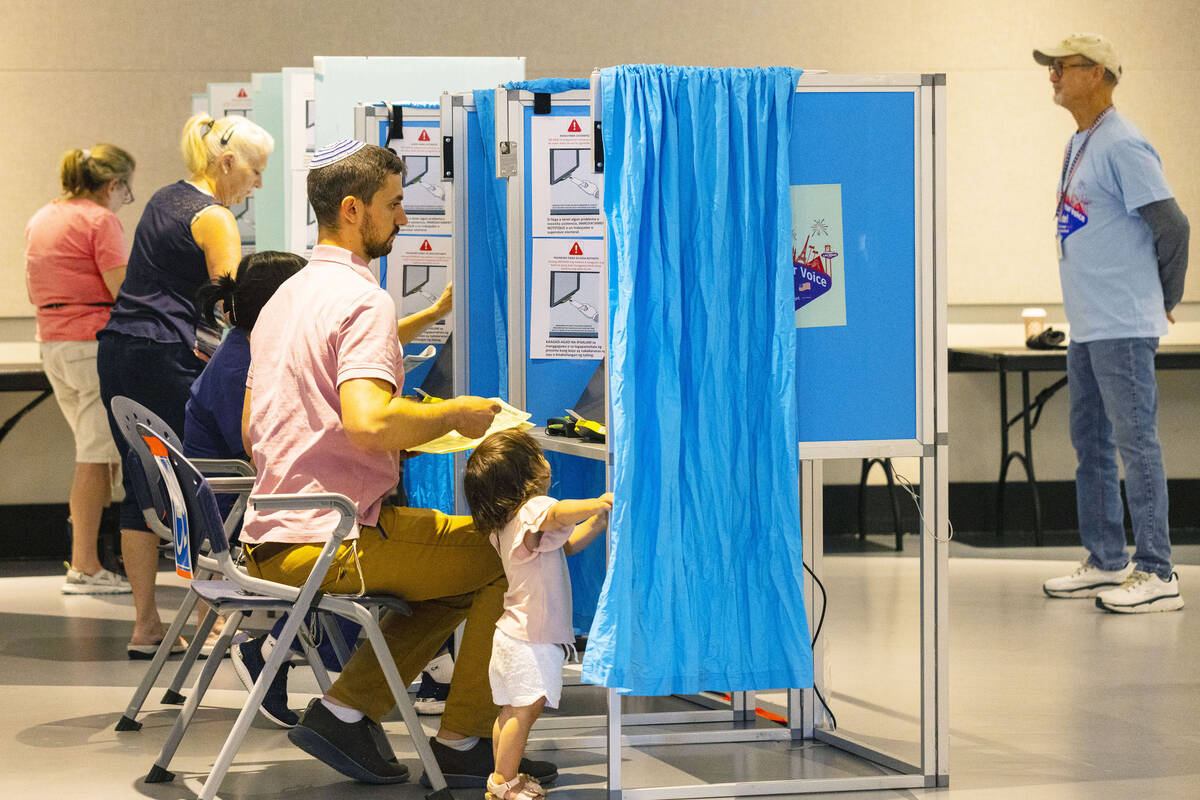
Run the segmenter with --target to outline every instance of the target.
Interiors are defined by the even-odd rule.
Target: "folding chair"
[[[138,503],[148,528],[166,542],[172,542],[172,534],[166,525],[170,518],[170,509],[163,495],[157,467],[135,427],[140,423],[146,424],[181,451],[183,446],[176,433],[155,414],[129,398],[119,396],[112,399],[111,409],[118,426],[129,445],[131,455],[124,467],[131,475]],[[197,595],[189,589],[132,698],[115,727],[116,731],[137,731],[143,726],[135,719],[165,665],[173,646],[196,606]],[[240,494],[226,521],[230,534],[240,522],[253,481],[254,470],[248,463],[238,460],[205,459],[192,462],[200,469],[210,473],[232,473],[243,477],[224,481],[223,489]],[[217,616],[211,608],[202,621],[160,702],[178,706],[186,700],[179,691],[196,660]],[[197,568],[205,578],[218,571],[217,563],[203,554],[197,558]]]
[[[111,407],[119,428],[130,446],[129,459],[125,467],[133,477],[132,481],[143,516],[149,528],[173,546],[173,535],[168,527],[172,515],[154,457],[136,427],[144,423],[178,449],[183,450],[178,435],[157,415],[129,398],[118,396],[113,399]],[[121,732],[141,730],[142,724],[135,719],[166,664],[170,651],[195,608],[198,597],[189,584],[188,591],[143,678],[114,729]],[[254,470],[247,462],[231,459],[193,459],[191,463],[206,474],[236,474],[237,478],[213,478],[213,484],[220,484],[220,491],[239,494],[237,499],[223,523],[227,541],[240,523],[253,482]],[[170,705],[182,705],[186,699],[180,691],[218,615],[216,611],[209,608],[160,702]],[[337,626],[322,618],[321,627],[330,640],[338,660],[343,664],[349,659],[349,649]],[[220,570],[217,562],[201,552],[196,559],[197,575],[207,579]],[[299,638],[303,647],[307,632]]]
[[[168,766],[246,611],[267,608],[287,610],[288,616],[279,641],[292,641],[310,610],[321,610],[358,621],[371,644],[432,787],[428,800],[453,800],[379,626],[374,610],[382,608],[402,614],[412,613],[401,598],[389,595],[359,596],[325,594],[319,589],[338,549],[353,526],[357,513],[356,505],[344,496],[332,493],[252,496],[249,501],[258,509],[331,509],[341,516],[304,585],[297,587],[251,577],[237,568],[233,561],[210,482],[170,443],[142,422],[136,428],[152,453],[168,494],[180,568],[184,567],[181,551],[195,552],[200,542],[206,542],[224,580],[192,580],[193,591],[215,609],[230,614],[222,631],[156,761],[145,779],[148,784],[173,780]],[[200,800],[212,800],[269,686],[287,654],[287,647],[274,647],[199,793]],[[315,655],[309,654],[323,691],[328,690],[328,678]]]

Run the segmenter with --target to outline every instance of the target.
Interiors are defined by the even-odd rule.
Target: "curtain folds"
[[[602,74],[605,199],[609,238],[610,368],[611,436],[617,504],[611,517],[609,565],[583,662],[584,680],[640,695],[812,686],[812,657],[804,606],[799,511],[789,164],[791,106],[798,69],[713,69],[637,65],[608,68]]]

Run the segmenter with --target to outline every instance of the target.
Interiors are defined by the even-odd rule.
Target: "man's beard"
[[[368,216],[364,221],[362,232],[363,247],[368,258],[375,259],[388,256],[392,249],[392,237],[399,229],[394,227],[388,235],[377,238],[378,231]]]

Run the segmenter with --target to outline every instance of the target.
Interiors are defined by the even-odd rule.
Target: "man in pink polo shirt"
[[[493,632],[507,586],[499,558],[486,537],[475,530],[469,517],[450,516],[431,510],[384,506],[382,500],[398,482],[399,452],[454,430],[475,438],[486,431],[500,407],[492,400],[464,395],[431,405],[400,398],[403,370],[395,303],[370,274],[369,260],[387,255],[406,216],[401,205],[405,167],[398,155],[379,147],[344,139],[315,153],[306,184],[319,227],[319,242],[307,267],[283,284],[261,312],[253,333],[242,430],[258,472],[253,493],[338,492],[356,501],[359,525],[340,550],[322,588],[328,592],[393,592],[410,602],[412,616],[385,615],[380,623],[401,677],[410,683],[456,627],[466,620],[463,640],[433,751],[450,787],[482,787],[493,768],[491,726],[495,716],[487,673]],[[374,783],[406,781],[408,768],[396,761],[378,722],[395,704],[373,653],[368,647],[358,649],[325,697],[313,701],[288,736],[299,747],[356,780]],[[302,585],[336,521],[329,511],[248,511],[242,531],[250,574],[294,585]],[[521,768],[545,783],[558,775],[553,763],[525,761]]]

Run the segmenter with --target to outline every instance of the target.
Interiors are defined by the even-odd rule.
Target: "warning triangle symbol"
[[[568,128],[568,132],[574,133],[583,131],[582,130],[577,120],[573,119],[572,120]]]
[[[418,138],[418,141],[425,142],[431,141],[427,130],[422,130]]]
[[[240,100],[241,99],[247,98],[248,95],[244,89],[239,89],[237,96]]]
[[[578,256],[582,256],[584,254],[578,242],[575,242],[569,252],[569,255]]]
[[[432,251],[431,245],[428,239],[425,239],[419,249],[422,251]]]

